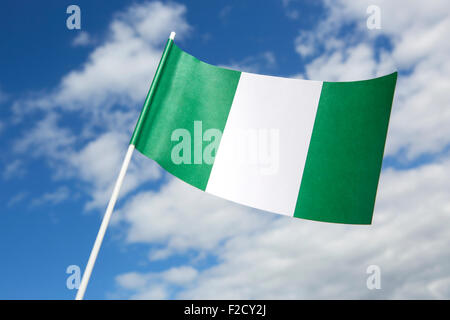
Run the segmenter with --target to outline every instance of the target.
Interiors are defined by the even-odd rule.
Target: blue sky
[[[173,30],[177,32],[176,42],[181,48],[206,62],[263,74],[334,81],[366,79],[398,70],[400,74],[395,98],[373,226],[366,228],[324,224],[286,218],[242,207],[192,190],[165,173],[152,161],[136,153],[111,225],[105,239],[86,294],[88,299],[131,298],[381,298],[441,298],[450,296],[449,234],[444,227],[450,219],[450,185],[445,177],[450,174],[449,89],[449,47],[441,41],[450,19],[445,1],[433,1],[425,8],[420,1],[397,4],[381,1],[365,1],[272,1],[176,1],[172,2],[126,1],[3,1],[0,12],[0,107],[1,181],[0,242],[1,262],[0,299],[72,299],[76,292],[66,288],[66,268],[71,265],[85,266],[130,136],[167,36]],[[370,291],[365,287],[366,267],[371,264],[380,265],[385,280],[382,290]],[[76,3],[81,9],[81,30],[67,30],[66,7]],[[366,8],[374,2],[381,8],[381,30],[368,30]]]

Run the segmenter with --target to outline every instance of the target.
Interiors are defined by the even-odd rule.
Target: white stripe
[[[242,73],[239,82],[206,189],[207,192],[229,200],[259,209],[292,216],[295,208],[319,100],[323,82],[281,78],[247,73]],[[275,151],[267,154],[267,150]]]

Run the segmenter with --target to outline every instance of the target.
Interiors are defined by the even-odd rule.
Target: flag
[[[201,61],[182,50],[169,38],[130,143],[144,155],[154,160],[163,168],[183,181],[208,193],[254,208],[299,218],[329,222],[353,224],[371,224],[397,74],[395,73],[369,80],[346,82],[330,82],[283,78],[243,72],[217,67]]]

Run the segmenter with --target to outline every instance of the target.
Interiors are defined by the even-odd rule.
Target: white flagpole
[[[133,153],[135,146],[132,144],[130,144],[126,155],[124,160],[111,197],[109,202],[105,213],[98,233],[93,247],[85,270],[79,287],[76,296],[75,300],[82,300],[84,296],[96,259],[112,214],[115,204],[117,200],[122,183],[124,178]],[[175,36],[175,32],[171,32],[169,39],[174,40]]]
[[[85,270],[79,287],[76,296],[76,300],[82,300],[84,296],[85,292],[87,286],[101,245],[107,228],[122,184],[124,178],[134,150],[135,149],[134,145],[130,144],[124,160],[118,177],[114,187],[112,195],[109,202],[105,213],[98,233],[93,247]]]
[[[112,195],[109,202],[105,213],[98,233],[93,247],[85,270],[79,287],[76,296],[75,300],[82,300],[84,296],[94,265],[105,234],[116,202],[119,194],[120,189],[133,153],[135,146],[132,144],[130,144],[124,160],[118,177],[114,187]],[[171,31],[169,39],[174,40],[176,33]]]

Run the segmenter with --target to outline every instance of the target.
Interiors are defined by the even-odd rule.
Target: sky
[[[366,79],[399,71],[372,226],[330,224],[290,218],[241,206],[201,192],[166,173],[156,163],[135,152],[85,296],[89,299],[432,299],[450,298],[450,101],[450,43],[445,41],[450,25],[450,11],[448,1],[315,1],[285,0],[249,1],[76,1],[16,1],[0,3],[0,182],[0,299],[73,299],[77,291],[67,286],[68,266],[85,266],[135,124],[169,33],[176,30],[176,42],[182,49],[208,63],[261,74],[326,81],[342,81]],[[74,3],[81,9],[81,29],[68,29],[66,8]],[[369,290],[366,284],[367,268],[372,265],[380,267],[381,289]],[[380,11],[380,28],[367,28],[372,4]]]

